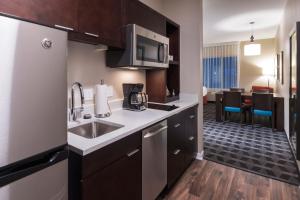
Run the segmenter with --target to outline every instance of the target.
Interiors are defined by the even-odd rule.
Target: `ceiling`
[[[226,42],[241,41],[249,40],[251,33],[251,26],[248,24],[252,21],[255,21],[254,28],[254,33],[255,39],[274,38],[282,16],[286,0],[203,0],[203,6],[204,14],[203,12],[204,28],[204,43],[206,44]]]

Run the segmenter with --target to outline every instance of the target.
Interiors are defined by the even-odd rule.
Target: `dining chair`
[[[252,86],[251,92],[262,93],[273,93],[274,91],[274,89],[270,87],[262,86]]]
[[[273,93],[252,93],[252,128],[254,127],[255,121],[255,116],[258,116],[267,117],[270,119],[272,128],[272,131],[274,131],[274,109]]]
[[[245,88],[230,88],[230,91],[235,92],[239,92],[244,93],[245,92]]]
[[[229,122],[230,120],[230,113],[239,113],[240,123],[242,123],[242,112],[243,114],[242,101],[241,92],[224,91],[223,94],[223,103],[222,101],[223,109],[223,121],[227,121],[226,120],[227,113],[229,113]]]

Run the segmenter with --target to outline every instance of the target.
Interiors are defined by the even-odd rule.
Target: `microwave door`
[[[139,35],[137,35],[137,40],[136,47],[137,51],[136,52],[136,56],[137,60],[141,61],[152,62],[157,62],[158,48],[159,43],[155,41]]]

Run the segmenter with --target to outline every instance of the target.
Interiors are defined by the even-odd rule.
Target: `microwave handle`
[[[158,47],[158,62],[164,62],[165,60],[165,56],[164,53],[165,55],[165,50],[161,48],[165,48],[164,45],[165,44],[159,44]],[[163,50],[163,58],[161,58],[161,50]]]
[[[166,44],[164,44],[164,63],[168,63],[169,55],[168,45]]]

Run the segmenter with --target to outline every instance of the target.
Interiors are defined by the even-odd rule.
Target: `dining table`
[[[273,100],[274,104],[273,108],[275,121],[275,129],[278,131],[284,131],[284,96],[283,98],[280,94],[274,93],[273,94]],[[220,92],[216,92],[216,121],[219,122],[223,121],[222,117],[223,113],[222,107],[223,91],[218,91]],[[252,92],[245,92],[241,93],[242,98],[242,102],[245,102],[245,100],[252,100]]]

